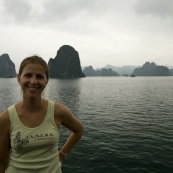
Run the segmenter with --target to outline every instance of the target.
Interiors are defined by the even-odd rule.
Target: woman
[[[22,61],[17,78],[19,85],[21,85],[21,89],[23,94],[23,100],[20,102],[10,107],[6,110],[0,114],[0,173],[43,173],[61,173],[61,165],[63,161],[67,155],[80,139],[83,133],[84,129],[81,123],[76,117],[72,115],[71,111],[65,106],[52,101],[43,99],[42,94],[49,80],[49,75],[47,63],[40,57],[36,56],[33,56],[26,58]],[[59,128],[62,125],[73,131],[64,145],[58,153]]]

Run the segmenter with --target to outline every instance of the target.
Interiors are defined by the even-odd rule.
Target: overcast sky
[[[23,58],[35,54],[37,54],[41,56],[48,62],[50,58],[55,58],[58,49],[64,45],[71,45],[79,54],[81,66],[87,66],[92,65],[94,69],[97,68],[103,67],[108,64],[115,66],[132,65],[138,65],[142,66],[146,61],[154,62],[158,65],[173,66],[173,0],[35,0],[0,0],[0,55],[8,53],[11,59],[16,64],[16,69],[18,72],[19,65]]]

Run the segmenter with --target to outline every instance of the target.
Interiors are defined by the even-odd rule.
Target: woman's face
[[[25,66],[20,76],[18,76],[18,81],[21,86],[21,88],[23,92],[23,96],[25,97],[32,98],[36,98],[41,97],[41,94],[46,86],[48,82],[48,78],[47,80],[45,69],[39,64],[29,64]]]

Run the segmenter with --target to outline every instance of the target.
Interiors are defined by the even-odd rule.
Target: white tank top
[[[54,108],[55,102],[48,100],[48,106],[46,115],[44,121],[40,126],[33,128],[29,128],[23,125],[23,124],[20,120],[16,110],[15,105],[8,108],[9,115],[11,123],[11,136],[10,134],[11,144],[10,163],[5,173],[42,173],[61,173],[61,163],[59,162],[58,149],[58,144],[59,140],[60,132],[54,121]]]

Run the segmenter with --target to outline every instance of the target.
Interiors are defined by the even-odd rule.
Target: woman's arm
[[[10,121],[7,109],[5,112],[4,110],[4,112],[0,114],[0,173],[4,173],[8,165],[9,158],[10,144],[10,133],[9,135],[10,129]]]
[[[59,153],[60,161],[62,162],[65,156],[65,154],[67,154],[73,149],[76,144],[80,139],[84,131],[83,125],[82,124],[71,112],[66,106],[60,105],[56,105],[55,108],[55,113],[60,121],[61,125],[65,126],[67,128],[72,131],[71,135],[69,137],[66,142],[61,149]]]

